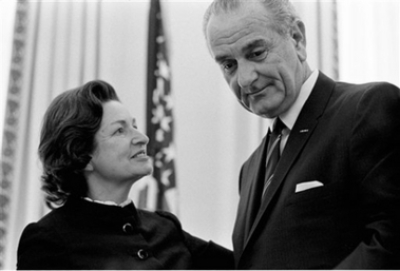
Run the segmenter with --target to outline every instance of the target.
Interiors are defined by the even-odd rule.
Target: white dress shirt
[[[311,92],[315,85],[319,74],[319,70],[314,70],[311,74],[301,87],[300,92],[297,98],[293,104],[289,109],[289,110],[279,116],[279,117],[286,127],[282,132],[282,137],[280,147],[280,153],[282,154],[283,150],[285,146],[291,131],[305,103],[310,96]],[[271,121],[270,130],[273,131],[276,122],[276,118]]]
[[[95,200],[88,197],[83,197],[84,200],[91,202],[105,205],[114,206],[124,207],[128,205],[133,201],[130,199],[129,198],[120,204],[115,203],[117,202],[111,201],[105,201]]]

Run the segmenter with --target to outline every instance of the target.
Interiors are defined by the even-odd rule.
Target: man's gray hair
[[[265,7],[267,12],[272,16],[271,21],[273,26],[278,33],[282,35],[287,35],[293,21],[299,18],[292,4],[287,0],[214,0],[208,8],[205,13],[203,21],[203,32],[207,40],[207,26],[211,16],[233,11],[237,9],[241,6],[246,4],[250,2],[258,2],[262,3]]]

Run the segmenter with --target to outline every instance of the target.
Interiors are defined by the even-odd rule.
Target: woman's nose
[[[135,144],[142,144],[147,145],[149,141],[149,138],[147,136],[135,129],[133,134],[132,143]]]

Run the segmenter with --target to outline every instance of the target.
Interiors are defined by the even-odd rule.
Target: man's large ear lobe
[[[301,20],[297,19],[293,22],[291,30],[291,37],[293,41],[294,41],[298,56],[301,61],[305,61],[307,59],[306,44],[306,32],[304,23]]]

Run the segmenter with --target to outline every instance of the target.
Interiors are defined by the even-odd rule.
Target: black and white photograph
[[[383,270],[400,268],[400,0],[26,0],[0,0],[1,36],[0,49],[0,270],[243,270],[368,269]]]

